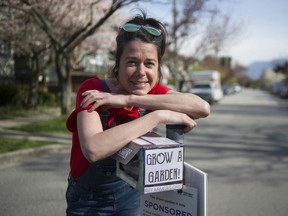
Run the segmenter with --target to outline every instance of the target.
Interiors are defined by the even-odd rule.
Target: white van
[[[190,90],[190,92],[197,95],[205,100],[211,104],[220,101],[223,97],[223,93],[221,85],[220,73],[217,71],[197,71],[190,73],[190,81],[192,86]]]

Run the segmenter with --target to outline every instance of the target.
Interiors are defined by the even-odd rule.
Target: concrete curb
[[[21,162],[28,159],[32,157],[43,155],[43,154],[54,153],[69,151],[71,146],[72,145],[62,144],[53,144],[49,145],[40,147],[27,149],[11,152],[0,154],[0,165],[1,167],[17,163]]]
[[[71,145],[71,135],[60,135],[33,133],[21,131],[10,130],[7,128],[11,127],[28,124],[32,122],[37,122],[50,119],[61,115],[59,112],[52,112],[54,113],[36,115],[27,117],[18,117],[11,119],[0,120],[0,137],[7,137],[23,139],[48,141],[52,144],[39,147],[21,150],[0,154],[0,168],[12,165],[24,161],[33,157],[51,153],[63,152],[65,151],[69,152]],[[59,142],[61,144],[55,144]]]

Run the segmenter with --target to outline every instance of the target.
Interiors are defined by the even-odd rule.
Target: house
[[[280,73],[276,73],[274,70],[269,68],[270,69],[265,70],[260,79],[261,87],[266,90],[270,90],[273,84],[281,80],[284,80],[285,78],[284,74]]]
[[[11,45],[12,44],[2,41],[0,41],[0,84],[3,83],[9,83],[14,81],[14,68],[13,51]]]

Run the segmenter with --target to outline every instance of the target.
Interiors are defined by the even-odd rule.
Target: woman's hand
[[[167,110],[159,110],[153,112],[159,112],[159,114],[163,124],[180,124],[185,125],[184,132],[186,133],[190,131],[195,127],[197,126],[197,123],[191,118],[186,114],[173,111]]]
[[[89,90],[82,93],[82,96],[85,96],[80,105],[82,108],[86,107],[90,104],[93,104],[91,108],[87,111],[91,112],[97,108],[103,106],[105,106],[105,108],[109,108],[113,107],[114,108],[125,107],[126,105],[128,96],[126,95],[121,95],[104,92],[103,92],[96,90]]]

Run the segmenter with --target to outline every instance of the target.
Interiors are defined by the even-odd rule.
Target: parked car
[[[241,87],[239,84],[235,83],[235,84],[223,86],[223,91],[224,95],[227,95],[236,93],[240,92],[242,88]]]
[[[208,102],[208,103],[212,104],[213,102],[217,102],[221,100],[223,96],[223,92],[221,88],[218,86],[212,83],[206,83],[201,84],[194,84],[190,91],[192,93],[197,95]]]
[[[282,80],[280,81],[278,81],[273,84],[271,89],[271,93],[277,95],[279,95],[281,90],[281,88],[285,86],[285,82]]]
[[[283,98],[288,98],[288,84],[287,84],[283,86],[280,91],[280,97]]]

